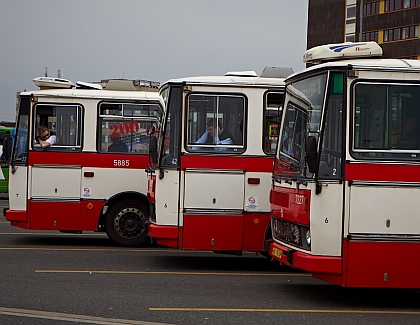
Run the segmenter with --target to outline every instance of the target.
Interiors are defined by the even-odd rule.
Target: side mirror
[[[8,136],[5,136],[3,141],[3,156],[5,161],[9,162],[10,158],[11,158],[12,144],[12,137]]]
[[[315,137],[313,136],[308,136],[306,144],[306,147],[305,156],[309,170],[310,173],[314,173],[318,170],[317,161],[318,163],[317,150],[317,142]]]
[[[149,149],[150,160],[153,165],[155,165],[156,164],[158,159],[157,142],[155,135],[152,135],[150,136]]]

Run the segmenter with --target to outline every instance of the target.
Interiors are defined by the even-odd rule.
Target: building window
[[[378,42],[378,31],[373,31],[375,32],[367,32],[363,33],[362,37],[362,41],[373,41]]]
[[[355,35],[354,33],[352,34],[347,34],[346,37],[346,42],[355,42]]]
[[[403,9],[412,8],[420,6],[420,0],[386,0],[385,3],[385,12],[394,11]]]
[[[384,37],[383,41],[386,42],[401,40],[409,39],[418,38],[418,33],[419,27],[420,26],[417,25],[413,26],[408,26],[399,28],[389,29],[384,31]]]
[[[348,6],[347,9],[347,20],[351,19],[355,19],[356,15],[356,6],[354,5],[350,6]]]
[[[379,14],[380,3],[381,2],[378,1],[374,2],[363,4],[363,16],[367,16]]]
[[[348,42],[354,42],[355,40],[356,17],[356,0],[347,0],[346,2],[346,6],[345,37],[345,41]]]

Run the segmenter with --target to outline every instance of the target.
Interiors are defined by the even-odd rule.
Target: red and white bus
[[[273,184],[270,197],[273,241],[270,246],[270,255],[282,263],[310,273],[313,277],[346,287],[405,288],[420,288],[420,132],[420,61],[400,59],[380,59],[382,48],[374,42],[363,42],[326,45],[313,48],[304,53],[305,62],[311,62],[316,64],[286,79],[286,94],[273,175]]]
[[[104,86],[82,82],[74,84],[64,79],[41,77],[34,80],[41,90],[21,92],[15,141],[11,159],[9,182],[9,208],[5,213],[6,218],[12,225],[26,229],[57,230],[64,232],[105,231],[111,240],[118,245],[128,246],[142,244],[147,238],[145,223],[149,214],[149,206],[147,198],[147,174],[143,172],[149,163],[149,146],[150,136],[148,130],[155,128],[162,115],[163,104],[156,88],[138,91],[137,80],[111,80]],[[55,143],[44,149],[40,145],[37,132],[39,125],[49,128],[42,134],[55,139]]]
[[[158,139],[159,154],[157,167],[149,172],[149,199],[151,203],[151,215],[147,233],[157,243],[165,246],[193,250],[205,250],[238,254],[244,251],[264,251],[265,238],[269,236],[269,192],[278,125],[278,119],[284,95],[284,78],[279,77],[271,78],[263,75],[276,73],[286,76],[291,73],[291,68],[265,68],[265,71],[259,78],[254,71],[231,72],[223,76],[197,77],[170,80],[161,87],[160,93],[166,104],[167,113],[162,124],[164,127]]]

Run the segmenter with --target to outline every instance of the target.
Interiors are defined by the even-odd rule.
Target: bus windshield
[[[180,146],[180,126],[182,95],[182,86],[178,84],[174,84],[169,87],[164,89],[161,93],[161,95],[164,99],[166,108],[164,123],[162,123],[163,128],[160,132],[158,141],[159,165],[162,166],[177,168],[179,164]]]
[[[17,123],[14,147],[12,155],[12,163],[23,164],[27,164],[28,137],[29,119],[30,97],[21,97],[20,101],[19,116],[18,123]]]
[[[313,136],[318,140],[320,131],[321,115],[325,94],[327,75],[322,74],[310,78],[287,85],[286,90],[286,95],[283,118],[283,125],[277,148],[275,174],[306,175],[304,160],[304,148],[307,136]]]

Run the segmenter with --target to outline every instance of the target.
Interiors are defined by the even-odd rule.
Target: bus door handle
[[[94,172],[84,172],[84,177],[94,177]]]

